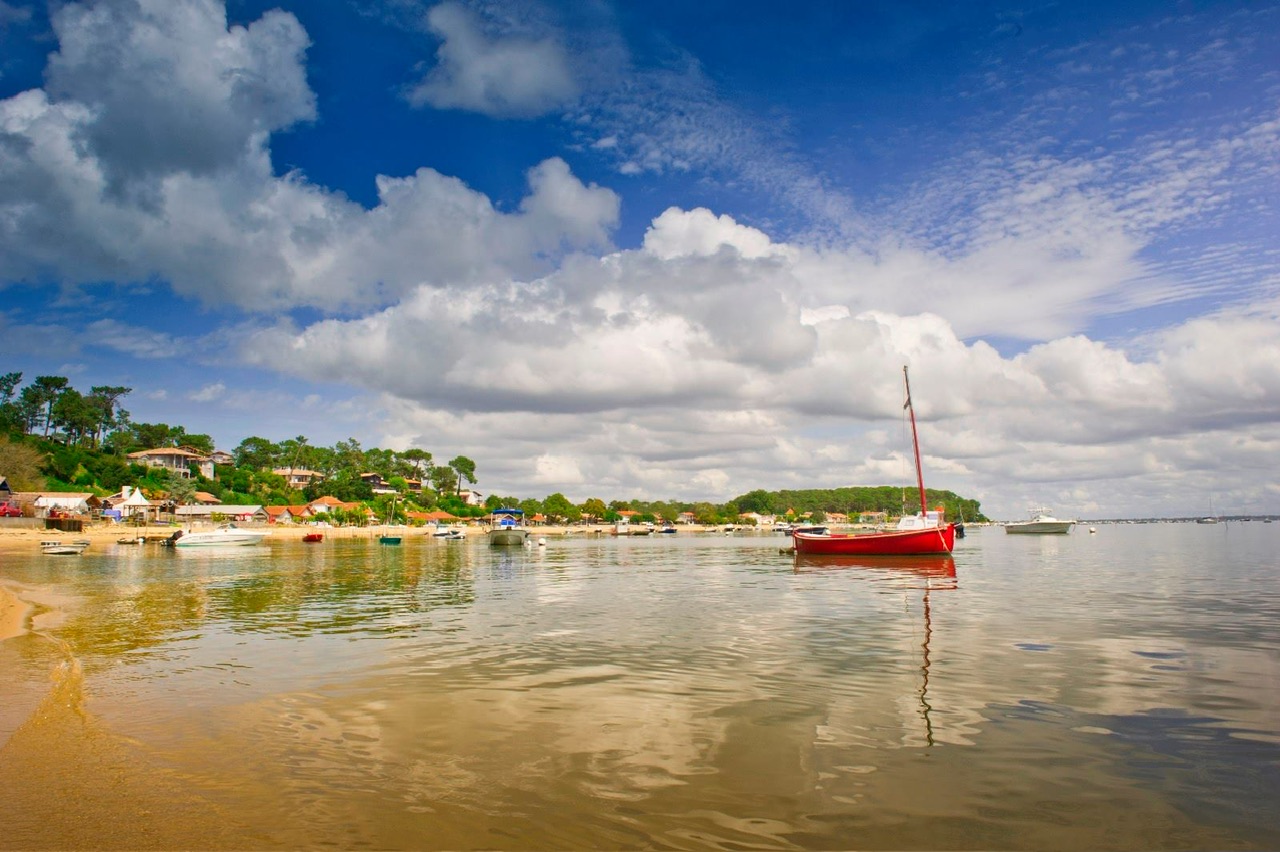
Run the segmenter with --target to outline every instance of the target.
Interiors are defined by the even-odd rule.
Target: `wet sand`
[[[0,641],[21,635],[25,632],[26,619],[33,608],[31,604],[19,598],[17,594],[4,586],[0,585]]]

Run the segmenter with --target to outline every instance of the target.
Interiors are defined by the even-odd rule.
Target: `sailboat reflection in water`
[[[794,573],[801,574],[843,570],[867,573],[868,579],[899,584],[902,589],[922,589],[923,637],[921,645],[920,685],[917,692],[920,706],[919,712],[924,724],[925,747],[936,745],[928,693],[931,660],[930,649],[932,633],[930,592],[935,591],[955,590],[958,586],[955,562],[951,555],[859,557],[796,554],[794,561]]]

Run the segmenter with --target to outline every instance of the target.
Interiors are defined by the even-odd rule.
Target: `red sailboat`
[[[862,534],[821,534],[793,532],[795,554],[843,556],[903,556],[949,554],[953,551],[956,534],[955,525],[944,521],[941,511],[928,511],[922,474],[915,418],[911,399],[907,367],[904,365],[904,382],[906,390],[906,400],[904,408],[910,412],[915,463],[921,510],[915,516],[903,516],[896,529]]]

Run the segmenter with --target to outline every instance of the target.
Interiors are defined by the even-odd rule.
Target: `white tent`
[[[149,515],[152,509],[150,501],[144,496],[139,488],[132,488],[124,485],[121,492],[124,500],[116,504],[115,508],[121,511],[122,516],[131,516],[136,514]]]

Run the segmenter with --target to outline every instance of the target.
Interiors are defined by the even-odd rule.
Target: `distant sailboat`
[[[1197,519],[1197,524],[1215,524],[1219,523],[1219,517],[1214,512],[1214,510],[1212,498],[1210,498],[1210,515],[1208,516]]]

